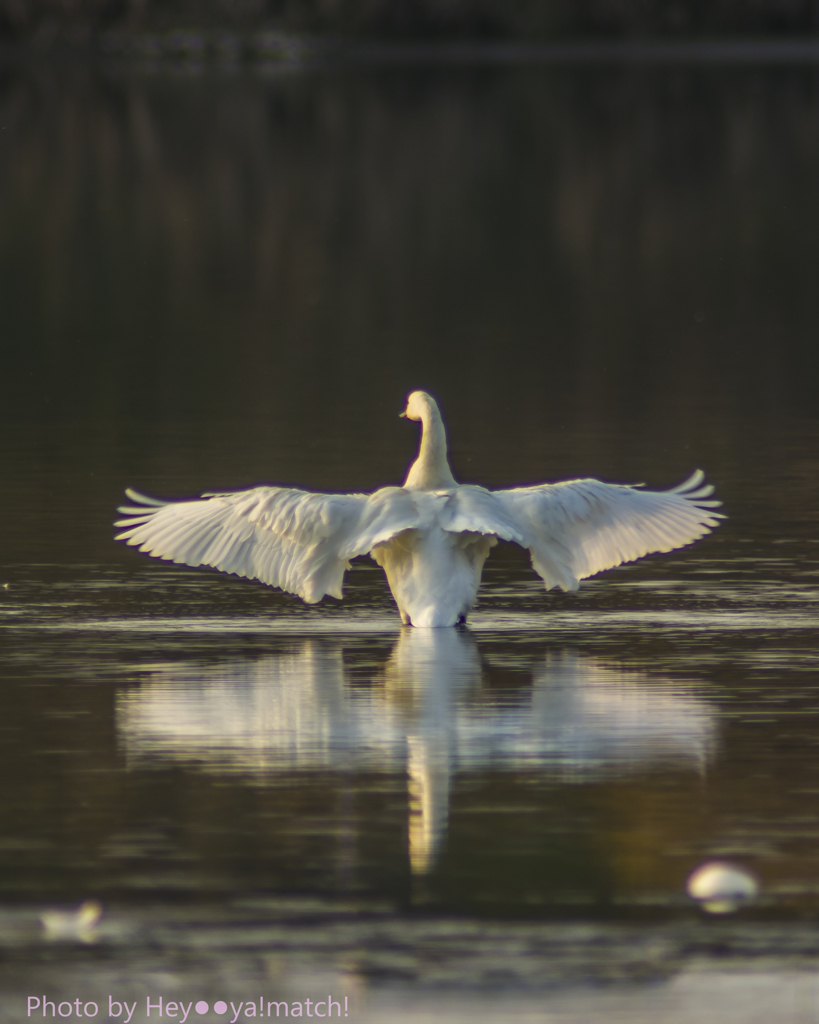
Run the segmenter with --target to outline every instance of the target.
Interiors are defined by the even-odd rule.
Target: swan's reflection
[[[450,782],[453,767],[452,746],[457,734],[459,717],[471,705],[469,698],[478,696],[481,680],[481,665],[477,646],[471,637],[458,630],[404,630],[394,648],[385,671],[384,704],[403,708],[406,733],[409,800],[408,844],[411,869],[415,873],[424,873],[433,865],[441,844],[448,818]]]
[[[413,872],[424,873],[434,864],[447,824],[452,773],[487,768],[549,771],[567,779],[633,771],[653,761],[673,761],[693,769],[703,766],[714,743],[715,723],[707,703],[689,694],[669,692],[667,686],[572,653],[548,656],[534,668],[532,689],[514,692],[515,700],[494,698],[474,637],[461,630],[419,630],[403,629],[387,663],[370,687],[349,687],[343,660],[343,644],[309,640],[295,652],[251,660],[238,659],[212,664],[154,665],[148,682],[119,696],[116,721],[128,756],[132,761],[160,757],[200,760],[215,770],[233,767],[248,770],[336,769],[396,772],[405,769],[409,778],[409,853]]]

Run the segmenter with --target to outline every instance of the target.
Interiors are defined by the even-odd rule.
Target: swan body
[[[581,579],[653,552],[666,552],[693,542],[711,531],[723,516],[712,510],[722,503],[709,499],[713,491],[700,470],[674,489],[656,492],[589,479],[495,491],[455,482],[448,463],[445,429],[435,400],[423,391],[410,394],[403,417],[422,422],[420,451],[402,487],[385,487],[371,494],[322,494],[266,485],[239,492],[206,494],[196,501],[165,502],[126,490],[133,505],[120,508],[119,539],[157,557],[192,566],[206,565],[275,586],[315,604],[326,594],[341,598],[344,573],[353,557],[369,553],[385,571],[403,623],[423,627],[448,627],[463,621],[475,603],[484,561],[499,538],[529,549],[533,567],[549,589],[576,590]]]

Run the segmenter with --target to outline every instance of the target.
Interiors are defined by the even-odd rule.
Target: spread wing
[[[341,599],[343,576],[351,558],[365,553],[402,530],[418,526],[419,513],[410,493],[399,487],[384,488],[372,494],[318,494],[295,489],[263,486],[240,492],[203,495],[201,499],[168,503],[126,489],[126,495],[135,504],[118,509],[127,517],[114,524],[123,531],[115,537],[153,556],[192,566],[205,565],[240,576],[252,578],[301,596],[308,603],[318,602],[326,593]]]
[[[713,511],[721,502],[707,499],[714,492],[711,485],[703,485],[704,474],[699,469],[687,480],[669,491],[653,492],[633,486],[607,484],[589,479],[492,492],[493,497],[501,503],[508,517],[516,522],[525,546],[530,549],[533,566],[545,582],[547,589],[558,586],[565,590],[577,589],[579,580],[653,552],[667,552],[695,541],[711,531],[724,516]]]

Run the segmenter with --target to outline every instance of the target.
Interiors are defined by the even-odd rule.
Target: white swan
[[[456,483],[448,464],[445,429],[435,400],[423,391],[410,393],[403,417],[423,423],[420,450],[402,487],[385,487],[371,494],[320,494],[266,485],[239,492],[204,494],[200,500],[165,502],[125,490],[134,505],[119,508],[128,518],[117,521],[118,539],[158,557],[193,566],[206,565],[275,586],[316,604],[326,593],[341,599],[344,573],[352,557],[369,553],[385,571],[403,623],[424,627],[447,627],[462,622],[475,603],[483,565],[491,548],[501,539],[529,548],[533,565],[548,589],[576,590],[579,580],[650,553],[671,551],[705,535],[724,517],[712,510],[722,503],[707,499],[714,491],[700,470],[670,491],[654,492],[587,479],[497,491]]]

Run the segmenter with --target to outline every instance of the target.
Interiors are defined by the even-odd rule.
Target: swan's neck
[[[404,485],[406,489],[429,490],[441,490],[458,486],[448,465],[446,433],[440,414],[436,406],[429,404],[423,411],[421,416],[422,428],[422,437],[418,457],[411,467]]]

